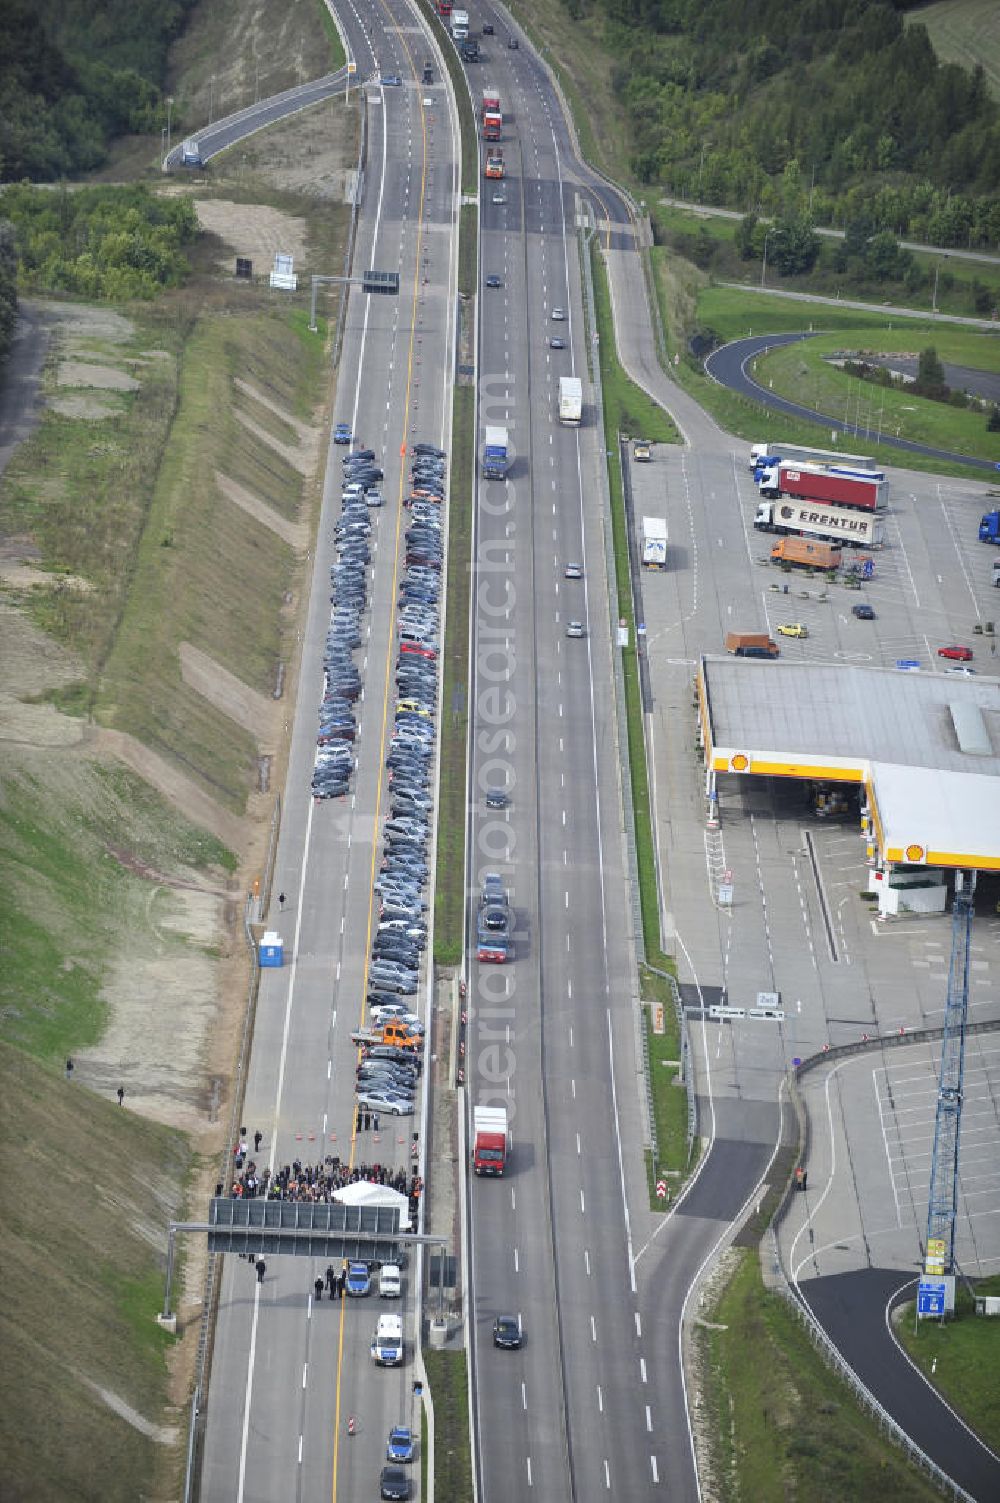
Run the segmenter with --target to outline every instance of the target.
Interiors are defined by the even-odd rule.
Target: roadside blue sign
[[[921,1279],[918,1285],[918,1316],[940,1316],[945,1313],[946,1305],[946,1284],[943,1280]]]
[[[896,665],[897,669],[905,671],[915,670],[919,670],[920,666],[920,660],[896,660]]]
[[[865,579],[871,579],[874,575],[874,562],[870,559],[866,559],[863,564],[862,574]]]

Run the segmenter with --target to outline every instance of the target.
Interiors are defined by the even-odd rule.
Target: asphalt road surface
[[[800,1287],[801,1294],[860,1379],[879,1396],[886,1410],[955,1481],[980,1503],[989,1503],[1000,1495],[1000,1461],[945,1403],[887,1332],[889,1312],[898,1299],[914,1299],[917,1285],[914,1276],[877,1267],[849,1274],[805,1281]]]
[[[883,431],[874,432],[869,428],[854,427],[776,394],[760,384],[748,372],[748,367],[757,356],[769,349],[803,340],[813,336],[807,332],[755,336],[731,342],[712,352],[705,361],[706,372],[718,383],[775,411],[791,416],[824,423],[828,427],[850,437],[854,444],[876,441],[906,453],[916,454],[950,463],[959,463],[987,473],[998,469],[997,463],[895,437]]]
[[[197,142],[202,165],[233,145],[267,126],[290,116],[347,88],[348,74],[345,68],[321,78],[285,91],[191,132],[170,149],[163,162],[164,170],[174,171],[181,168],[184,144],[189,139]],[[352,89],[366,74],[373,74],[371,49],[359,32],[359,76],[350,80]],[[362,65],[366,56],[369,66],[365,70]]]
[[[481,293],[480,424],[507,426],[516,458],[507,483],[481,481],[478,509],[474,795],[470,834],[474,888],[484,870],[503,871],[517,912],[517,959],[501,969],[471,964],[474,1021],[469,1082],[472,1101],[507,1105],[514,1115],[511,1171],[502,1181],[474,1180],[470,1189],[475,1390],[483,1498],[523,1498],[529,1485],[554,1498],[697,1496],[679,1341],[680,1319],[693,1279],[757,1180],[769,1156],[777,1118],[772,1104],[764,1133],[746,1144],[742,1121],[732,1116],[708,1156],[696,1189],[669,1220],[650,1215],[642,1167],[630,953],[612,699],[612,619],[606,584],[599,468],[603,446],[582,336],[576,226],[581,192],[591,203],[603,242],[642,279],[627,205],[576,160],[551,81],[527,46],[506,50],[504,15],[484,10],[497,31],[485,69],[469,70],[474,85],[486,77],[501,93],[507,173],[500,204],[484,182],[481,270],[504,284]],[[556,408],[559,375],[584,378],[584,419],[580,429],[559,425]],[[491,1318],[502,1311],[521,1316],[527,1342],[520,1353],[492,1351]],[[514,798],[503,825],[481,803],[481,789],[507,776]],[[586,624],[584,640],[564,636],[568,619]],[[583,580],[564,578],[566,561],[583,562]],[[566,350],[551,350],[552,335],[566,339]]]
[[[355,1132],[353,1084],[356,1051],[348,1036],[364,1017],[366,959],[374,920],[372,886],[378,855],[375,833],[386,806],[384,758],[391,722],[395,646],[394,613],[404,513],[401,446],[421,438],[448,446],[447,381],[454,341],[456,255],[455,135],[445,96],[415,87],[410,13],[401,3],[378,10],[380,62],[397,70],[406,83],[370,94],[367,188],[359,219],[356,264],[399,270],[399,299],[350,293],[336,412],[381,459],[386,505],[373,515],[367,641],[356,655],[364,680],[354,788],[347,799],[314,804],[310,792],[333,553],[330,528],[339,510],[340,449],[330,449],[273,891],[288,894],[285,911],[267,916],[285,939],[285,967],[263,971],[246,1096],[246,1127],[264,1132],[258,1167],[326,1158],[410,1167],[410,1135],[420,1118],[382,1118],[380,1134]],[[407,1358],[400,1369],[375,1369],[368,1350],[381,1302],[376,1298],[313,1302],[312,1283],[325,1268],[306,1258],[270,1258],[263,1285],[245,1263],[231,1257],[225,1262],[209,1399],[201,1494],[204,1499],[252,1500],[373,1497],[391,1424],[420,1423],[411,1394],[415,1345],[413,1267],[407,1270],[402,1298]],[[345,21],[361,68],[371,56],[363,24],[375,14],[348,8]]]
[[[38,304],[21,300],[13,340],[0,385],[0,475],[5,470],[14,452],[38,425],[44,410],[40,389],[42,366],[49,344],[49,314]]]

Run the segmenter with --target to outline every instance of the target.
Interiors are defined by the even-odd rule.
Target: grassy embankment
[[[181,1212],[193,1165],[185,1137],[85,1088],[86,1064],[67,1082],[63,1062],[100,1038],[108,1021],[107,982],[127,962],[141,978],[147,957],[166,968],[210,962],[212,943],[184,935],[184,911],[172,888],[222,889],[236,859],[122,768],[91,759],[48,707],[129,730],[232,811],[244,808],[255,750],[249,735],[182,685],[177,656],[180,642],[190,642],[269,699],[276,660],[292,645],[284,592],[295,587],[292,550],[214,487],[218,469],[281,519],[309,523],[303,476],[264,437],[292,446],[324,388],[323,337],[307,336],[302,313],[273,312],[269,294],[219,283],[216,261],[222,247],[206,236],[190,286],[157,304],[100,313],[109,330],[88,338],[85,359],[136,375],[135,390],[100,394],[110,417],[47,414],[35,435],[17,452],[0,488],[0,532],[23,541],[42,584],[7,588],[3,624],[6,646],[16,642],[23,682],[12,686],[9,654],[6,689],[25,724],[23,743],[8,745],[0,781],[0,873],[7,893],[0,1062],[5,1179],[2,1215],[6,1305],[0,1432],[6,1484],[17,1496],[130,1498],[179,1493],[186,1414],[166,1413],[168,1340],[151,1320],[162,1296],[162,1249],[167,1218]],[[305,220],[309,253],[323,269],[343,258],[344,205],[276,193],[246,167],[262,148],[258,137],[231,185],[220,162],[208,194],[274,208]],[[290,68],[304,31],[288,38],[285,25],[309,5],[291,5],[278,34],[271,28],[267,68]],[[116,157],[143,172],[159,143],[132,141]],[[75,395],[64,363],[59,369],[61,402],[91,403],[86,378]],[[237,376],[257,386],[289,419],[234,386]],[[183,998],[167,988],[160,1001],[186,1026]],[[117,1415],[92,1384],[132,1405],[132,1419]],[[68,649],[49,651],[35,626]],[[178,1435],[157,1435],[156,1426],[178,1422]],[[142,1059],[127,1058],[122,1069],[141,1073]],[[66,1211],[68,1233],[52,1220]]]
[[[151,1319],[162,1297],[162,1248],[168,1218],[179,1215],[193,1162],[185,1135],[154,1123],[65,1077],[64,1062],[101,1035],[107,1012],[101,989],[110,959],[128,945],[138,970],[149,955],[183,964],[190,943],[169,924],[173,901],[166,886],[151,894],[149,882],[124,862],[191,881],[217,880],[233,859],[216,841],[178,819],[145,784],[126,771],[44,748],[8,749],[0,794],[0,873],[5,899],[5,961],[0,987],[0,1134],[3,1169],[0,1196],[5,1298],[0,1319],[0,1446],[9,1496],[134,1499],[166,1471],[176,1484],[182,1450],[157,1444],[139,1426],[168,1424],[165,1352],[170,1342]],[[113,1412],[97,1388],[126,1400],[139,1417],[134,1423]],[[38,1416],[59,1416],[40,1435]]]
[[[876,1426],[857,1407],[849,1390],[829,1371],[779,1297],[763,1289],[756,1251],[744,1251],[721,1299],[705,1317],[712,1325],[695,1328],[706,1402],[703,1432],[711,1438],[712,1495],[724,1503],[753,1498],[754,1503],[776,1503],[794,1497],[821,1499],[826,1503],[854,1503],[876,1491],[882,1503],[911,1503],[940,1496],[885,1440]]]
[[[771,258],[764,270],[761,255],[748,261],[741,259],[733,240],[740,216],[729,212],[653,200],[652,206],[658,235],[666,244],[667,254],[686,257],[708,270],[714,283],[741,283],[751,295],[775,290],[869,303],[879,315],[884,305],[895,305],[932,318],[932,306],[936,306],[938,319],[950,315],[989,318],[992,308],[1000,303],[1000,267],[996,253],[984,252],[985,259],[958,259],[944,250],[915,250],[907,252],[924,279],[911,289],[903,279],[877,281],[855,262],[848,274],[837,266],[841,238],[818,226],[819,255],[813,270],[801,276],[781,277]],[[759,288],[762,271],[766,274],[766,289]]]
[[[974,1431],[995,1451],[1000,1450],[1000,1388],[996,1376],[1000,1359],[1000,1321],[995,1317],[980,1317],[975,1314],[974,1299],[963,1285],[958,1288],[955,1318],[943,1323],[925,1319],[915,1325],[913,1302],[901,1306],[894,1316],[894,1330],[905,1349],[927,1378]],[[1000,1293],[1000,1275],[975,1282],[976,1294],[997,1297]]]

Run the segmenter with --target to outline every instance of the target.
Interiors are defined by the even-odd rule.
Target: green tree
[[[734,244],[741,260],[746,261],[756,259],[757,253],[755,245],[755,233],[758,223],[758,216],[752,212],[739,221],[734,231]]]
[[[783,276],[801,275],[813,269],[819,254],[820,242],[812,225],[806,217],[780,218],[771,231],[768,243],[768,255],[771,262]]]

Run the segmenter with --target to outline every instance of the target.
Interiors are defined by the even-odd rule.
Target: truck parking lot
[[[979,520],[987,508],[985,487],[892,471],[883,548],[871,550],[872,576],[849,586],[845,574],[784,573],[769,560],[775,536],[754,529],[760,498],[743,455],[654,448],[653,463],[630,466],[634,554],[641,557],[643,516],[651,511],[665,517],[670,540],[666,570],[638,570],[638,618],[646,628],[639,647],[647,659],[650,702],[645,721],[655,831],[662,879],[661,918],[666,948],[677,955],[687,1003],[720,1001],[752,1010],[761,991],[780,995],[782,1019],[735,1021],[694,1030],[701,1092],[710,1082],[718,1121],[752,1137],[755,1121],[767,1136],[766,1112],[792,1059],[878,1031],[940,1024],[944,1013],[951,915],[879,925],[860,896],[869,872],[854,798],[818,817],[815,797],[804,785],[788,779],[722,779],[715,809],[707,804],[704,767],[695,734],[692,686],[699,657],[733,652],[740,639],[780,645],[779,661],[870,664],[908,671],[997,673],[992,585],[994,550],[978,541]],[[983,880],[973,939],[972,1017],[991,1016],[1000,1004],[993,883]],[[949,646],[969,646],[972,663],[938,657]]]

